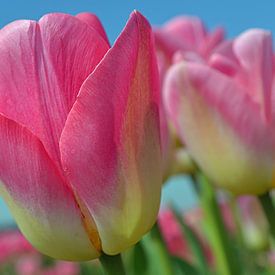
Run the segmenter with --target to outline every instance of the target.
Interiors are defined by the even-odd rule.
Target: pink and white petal
[[[68,114],[75,100],[81,86],[86,77],[90,74],[109,48],[105,41],[99,36],[97,32],[73,16],[62,14],[50,14],[41,18],[39,23],[32,21],[17,21],[10,24],[0,30],[0,103],[0,112],[9,118],[25,126],[41,140],[51,158],[59,165],[59,154],[58,141]]]
[[[241,89],[227,76],[206,66],[199,64],[182,62],[173,66],[169,72],[165,84],[165,102],[171,118],[174,122],[191,155],[205,173],[219,186],[227,189],[236,194],[260,194],[272,187],[272,175],[274,159],[274,132],[270,131],[261,118],[259,109]]]
[[[267,121],[270,121],[271,117],[271,95],[273,75],[273,62],[272,37],[270,32],[259,29],[252,29],[245,32],[235,39],[233,43],[233,50],[243,69],[243,73],[239,79],[246,89],[252,99],[260,105],[264,116]]]
[[[0,191],[19,227],[28,240],[39,250],[43,253],[55,258],[70,260],[89,260],[97,257],[100,255],[90,242],[89,237],[85,230],[82,216],[71,191],[60,176],[56,168],[52,163],[40,141],[24,127],[2,116],[0,116],[0,185]]]
[[[102,242],[102,250],[108,254],[116,254],[136,243],[149,230],[156,220],[159,207],[162,175],[161,170],[162,163],[160,146],[159,111],[159,87],[157,67],[154,49],[152,33],[149,24],[141,14],[134,12],[131,16],[125,28],[113,46],[96,69],[83,84],[77,100],[70,113],[60,140],[61,155],[63,166],[72,185],[79,193],[94,219]]]
[[[76,15],[76,17],[87,24],[91,27],[95,29],[98,33],[106,42],[109,46],[109,41],[107,35],[103,26],[101,22],[98,17],[94,14],[86,12],[84,12]]]

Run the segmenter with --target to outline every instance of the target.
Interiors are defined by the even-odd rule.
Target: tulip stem
[[[126,275],[123,263],[120,254],[112,256],[107,255],[103,253],[99,259],[103,268],[105,275]]]
[[[216,262],[217,274],[230,275],[235,275],[240,273],[237,266],[228,234],[226,231],[220,211],[215,192],[212,186],[205,177],[204,175],[200,174],[198,176],[198,181],[200,185],[201,195],[201,206],[203,210],[204,215],[205,225],[206,232],[210,242],[211,247],[212,247]]]
[[[259,196],[259,199],[261,203],[262,207],[264,211],[269,224],[271,234],[273,237],[274,240],[275,238],[275,218],[274,220],[275,214],[275,208],[271,197],[269,193],[268,192],[264,194]]]

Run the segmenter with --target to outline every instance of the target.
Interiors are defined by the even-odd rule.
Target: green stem
[[[226,231],[216,198],[215,193],[213,188],[206,178],[201,174],[198,175],[198,180],[200,184],[201,196],[201,204],[204,214],[205,224],[209,240],[215,256],[217,272],[218,274],[227,275],[235,275],[240,274],[240,270],[237,266],[236,263],[228,235]]]
[[[190,177],[191,180],[193,185],[194,190],[198,198],[200,195],[200,187],[197,179],[195,175],[191,174]]]
[[[163,240],[157,223],[156,223],[148,234],[143,238],[142,242],[150,256],[150,263],[153,267],[153,269],[150,274],[167,275],[173,275],[174,273],[172,264],[171,259]]]
[[[259,199],[261,203],[262,207],[264,211],[270,227],[270,231],[274,239],[275,239],[275,210],[274,205],[271,198],[269,193],[268,192],[264,194],[259,196]]]
[[[106,275],[126,275],[122,260],[120,254],[113,256],[111,256],[104,254],[103,253],[99,259]]]
[[[235,231],[234,235],[236,238],[236,240],[241,249],[240,253],[241,261],[242,262],[243,262],[246,269],[247,274],[254,274],[254,269],[255,271],[256,267],[254,259],[252,252],[248,249],[247,245],[244,240],[244,234],[241,225],[242,224],[241,219],[239,206],[237,198],[233,195],[232,194],[229,198],[229,204],[230,208],[233,218],[235,226]]]

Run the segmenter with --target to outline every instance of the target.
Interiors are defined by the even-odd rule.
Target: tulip
[[[3,264],[2,265],[6,262],[15,257],[24,254],[37,254],[36,252],[26,239],[17,231],[13,230],[9,231],[4,231],[0,233],[0,264]]]
[[[161,27],[156,27],[154,30],[154,34],[156,42],[157,55],[161,86],[163,86],[163,80],[165,77],[167,70],[173,63],[178,62],[183,59],[207,60],[211,52],[223,41],[224,31],[222,28],[218,28],[212,32],[208,32],[203,22],[198,17],[184,16],[180,16],[174,18]],[[185,172],[190,169],[181,165],[183,164],[175,164],[174,159],[178,152],[174,152],[176,148],[177,139],[173,132],[174,132],[170,122],[167,118],[165,111],[161,107],[161,133],[163,153],[165,161],[163,167],[164,177],[167,178],[177,170],[179,165],[181,168],[181,172]]]
[[[183,61],[174,65],[170,70],[165,81],[165,98],[164,102],[168,113],[176,128],[179,135],[186,145],[191,156],[206,175],[215,185],[228,190],[236,194],[260,194],[264,193],[274,186],[275,137],[273,97],[273,59],[271,34],[265,30],[253,29],[245,32],[232,41],[226,42],[219,46],[209,58],[208,62]]]
[[[110,48],[100,22],[92,14],[82,14],[76,17],[64,14],[49,14],[42,17],[39,22],[24,20],[13,22],[0,30],[0,165],[1,193],[23,234],[36,248],[45,254],[55,258],[70,260],[87,260],[96,258],[103,252],[109,255],[117,254],[134,244],[150,229],[156,220],[160,200],[162,159],[161,158],[159,124],[159,99],[158,76],[152,33],[149,23],[140,13],[134,12],[114,45]]]
[[[196,259],[192,253],[191,247],[181,227],[179,222],[172,211],[168,209],[165,209],[160,212],[158,219],[158,223],[164,240],[170,254],[176,256],[185,260],[191,263],[194,263]],[[196,237],[198,241],[209,264],[213,264],[213,257],[212,252],[202,231],[201,232],[203,216],[200,208],[196,208],[187,211],[182,217],[185,222],[192,231]]]
[[[49,266],[45,265],[45,257],[36,251],[31,245],[22,235],[18,230],[9,230],[0,232],[0,273],[7,274],[5,267],[7,266],[11,266],[16,270],[15,274],[22,275],[50,275],[59,274],[74,275],[79,274],[79,264],[72,262],[55,261]]]
[[[176,219],[172,211],[170,210],[162,210],[158,218],[158,225],[159,223],[161,233],[166,244],[169,252],[173,255],[181,258],[186,260],[190,262],[192,262],[192,254],[187,241],[184,237],[178,221]]]

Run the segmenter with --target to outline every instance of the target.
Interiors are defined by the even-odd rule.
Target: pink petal
[[[8,205],[12,214],[23,233],[32,244],[40,251],[52,257],[71,260],[89,260],[97,257],[98,253],[91,243],[89,237],[84,228],[84,221],[71,191],[66,184],[51,161],[40,141],[25,128],[10,120],[0,115],[0,177],[1,181],[0,188],[0,192]]]
[[[171,210],[164,210],[159,214],[158,218],[158,222],[162,236],[169,251],[172,255],[179,257],[188,261],[188,262],[192,262],[192,253],[189,246],[185,236],[184,236],[181,228],[179,223]]]
[[[157,47],[161,49],[171,58],[174,53],[179,50],[190,51],[198,51],[202,44],[206,38],[206,31],[204,25],[200,19],[196,17],[179,16],[175,18],[170,21],[163,27],[155,30],[155,34],[156,42]]]
[[[225,74],[231,77],[232,77],[237,74],[239,68],[237,67],[236,62],[235,62],[228,58],[218,53],[213,53],[215,54],[212,54],[208,61],[208,63],[211,67],[216,69]]]
[[[59,164],[59,154],[58,141],[68,114],[75,100],[81,85],[86,78],[94,69],[109,48],[106,42],[91,28],[73,16],[62,14],[49,14],[40,19],[39,23],[32,21],[16,21],[3,28],[0,32],[0,49],[0,112],[9,118],[25,126],[41,140],[51,158]]]
[[[221,43],[214,49],[213,53],[221,55],[229,59],[233,62],[234,62],[239,65],[239,62],[235,55],[235,53],[233,51],[233,41],[231,40],[226,40]]]
[[[271,33],[260,29],[252,29],[247,31],[234,40],[233,46],[233,50],[243,70],[243,74],[240,78],[241,83],[245,86],[248,93],[254,101],[261,105],[262,111],[266,120],[270,120],[271,110],[271,92],[273,72],[273,63],[272,58],[273,54]]]
[[[178,63],[182,61],[189,61],[201,63],[205,63],[205,61],[198,53],[191,51],[177,51],[173,56],[173,57],[172,61],[174,65],[174,63]]]
[[[98,33],[106,42],[109,46],[109,41],[107,35],[103,26],[101,22],[98,17],[95,14],[84,12],[76,15],[77,18],[82,21],[89,25],[91,27],[95,29]]]
[[[158,51],[158,54],[163,56],[163,60],[165,60],[165,63],[170,63],[174,53],[178,50],[182,48],[182,42],[177,40],[173,39],[172,35],[167,34],[163,32],[163,30],[159,28],[160,29],[155,29],[154,32],[156,47]]]
[[[218,185],[228,189],[237,194],[247,193],[256,194],[262,193],[272,187],[272,175],[274,159],[275,137],[275,131],[261,118],[259,106],[253,102],[245,92],[229,77],[205,65],[183,62],[173,66],[168,75],[165,85],[165,102],[169,115],[176,125],[179,133],[182,137],[191,155],[207,175]]]
[[[227,75],[232,77],[240,73],[238,72],[242,69],[241,68],[239,61],[236,56],[233,50],[233,41],[231,40],[226,40],[222,42],[221,42],[212,52],[210,56],[209,55],[208,63],[211,67],[224,73]]]
[[[180,16],[182,17],[177,17],[173,19],[164,26],[165,33],[169,33],[178,39],[184,41],[188,51],[189,50],[198,49],[206,37],[206,32],[205,27],[203,23],[199,18],[195,17],[194,17]]]
[[[234,80],[206,66],[198,64],[190,64],[188,67],[188,76],[193,85],[201,93],[202,93],[208,102],[219,111],[222,115],[246,142],[254,146],[256,145],[260,148],[268,148],[275,145],[275,132],[270,132],[271,130],[262,119],[260,115],[260,109],[258,105],[248,97],[246,92],[234,82]],[[269,138],[264,137],[268,133]]]
[[[218,28],[213,31],[213,32],[208,34],[206,39],[204,43],[201,44],[201,52],[203,56],[207,58],[215,48],[219,46],[223,41],[224,40],[225,32],[223,28]]]
[[[81,89],[79,96],[68,117],[60,142],[62,162],[71,183],[86,204],[96,223],[102,243],[103,251],[108,254],[115,254],[120,252],[138,241],[144,233],[148,231],[156,219],[159,206],[161,183],[161,161],[159,123],[159,87],[156,61],[151,30],[149,24],[141,14],[134,12],[131,16],[125,28],[113,46],[96,69],[85,82]]]

